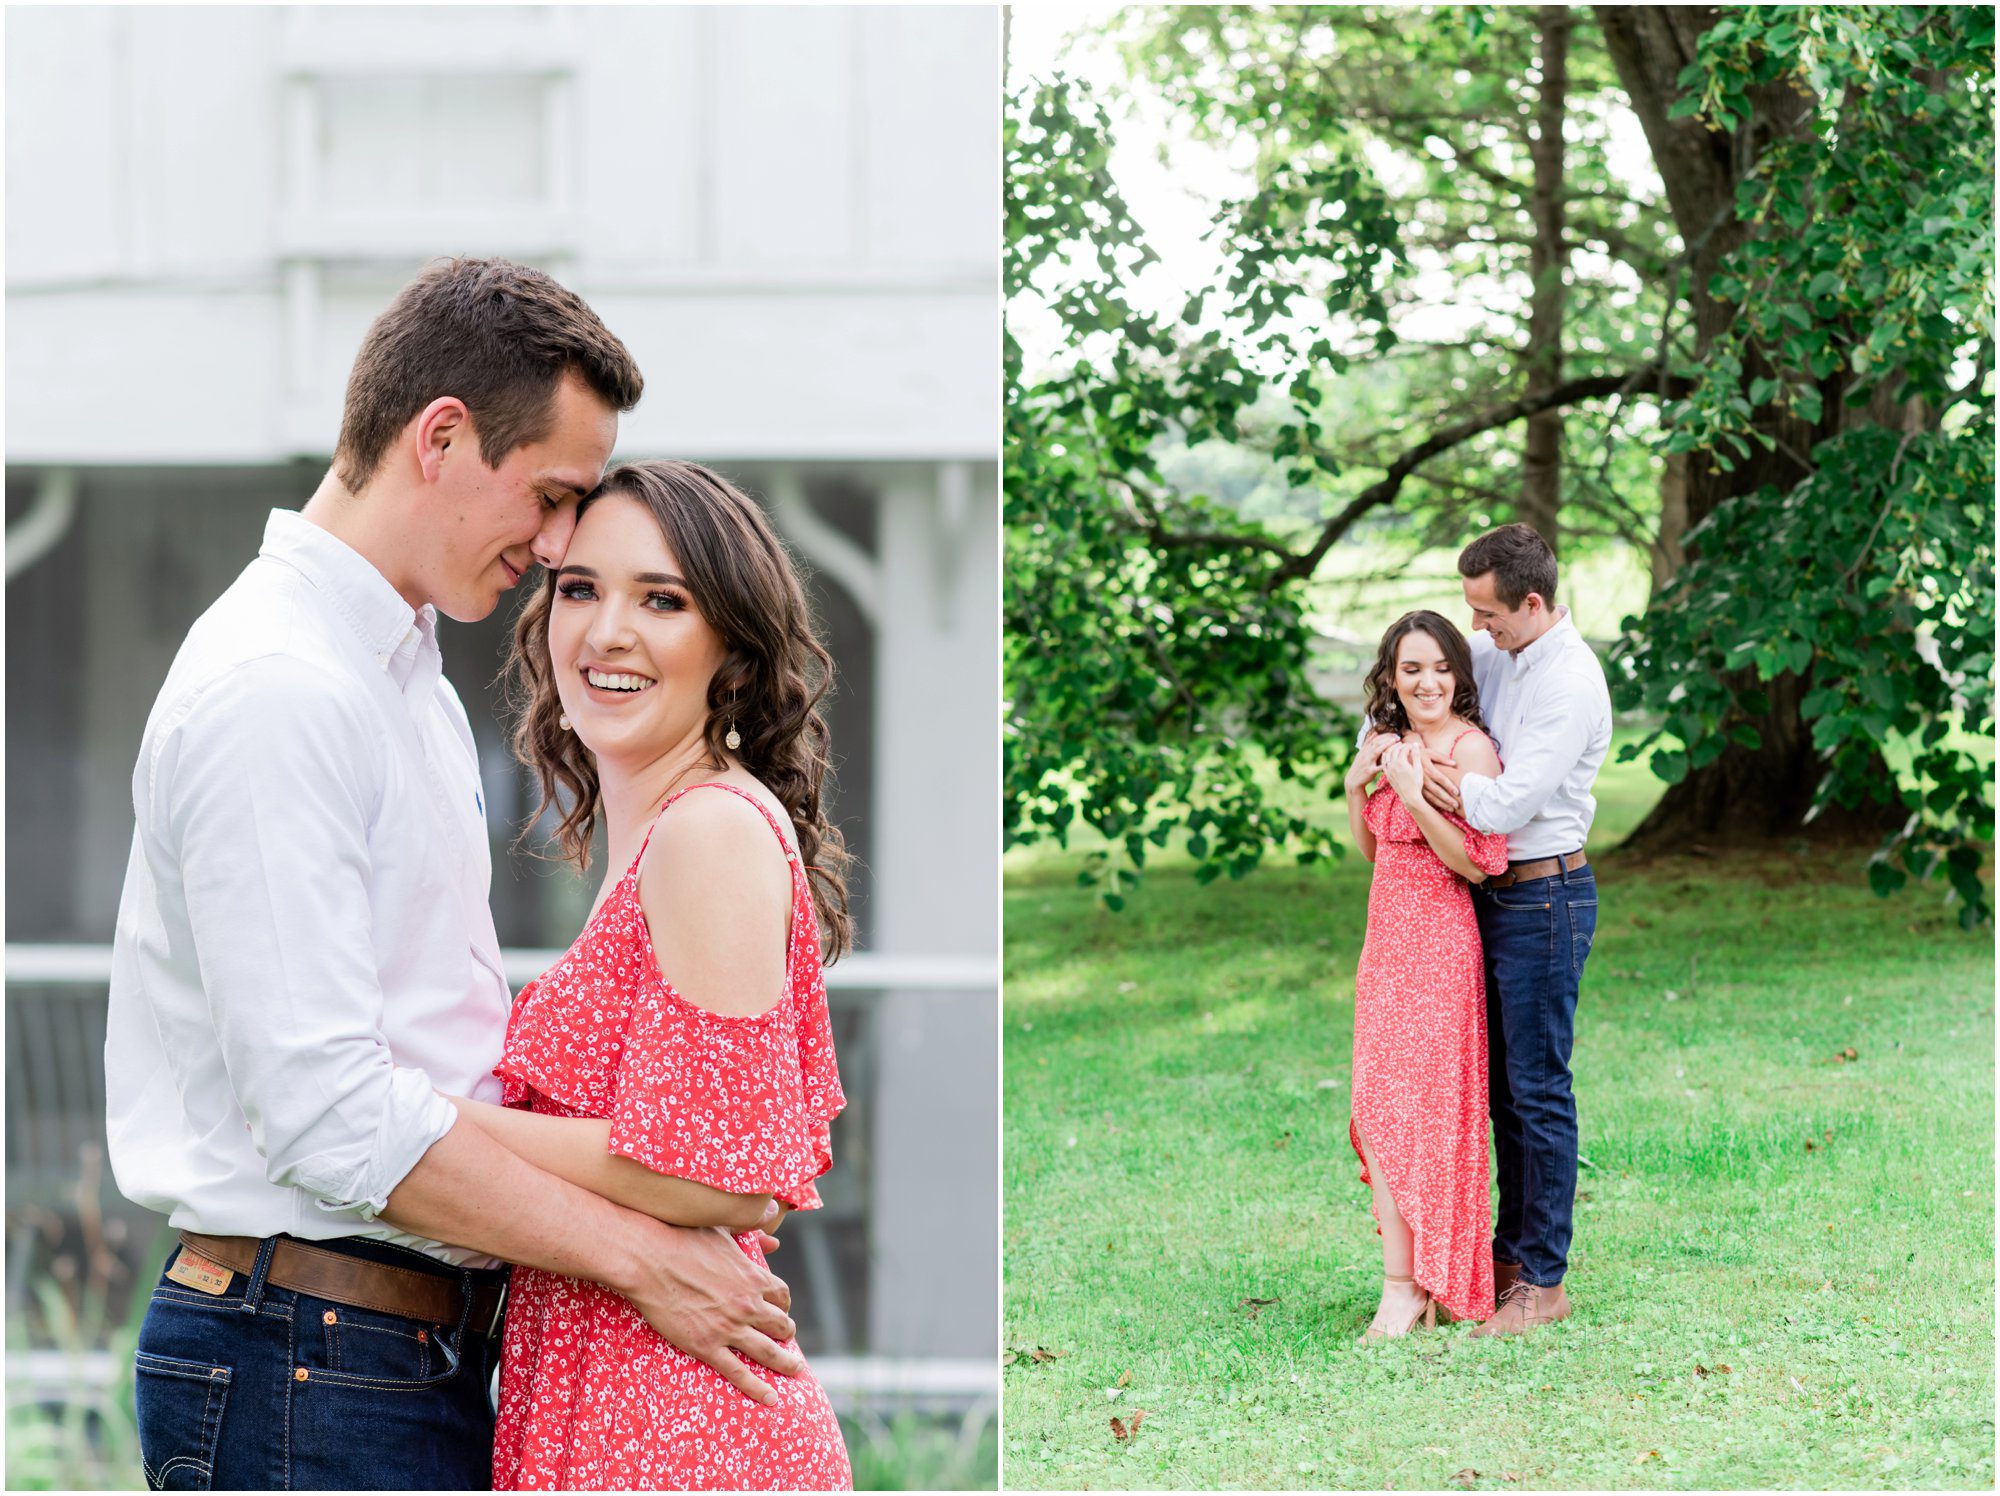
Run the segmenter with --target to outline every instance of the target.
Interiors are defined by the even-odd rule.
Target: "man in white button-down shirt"
[[[1464,594],[1472,615],[1472,655],[1482,717],[1501,754],[1503,771],[1494,778],[1435,762],[1427,767],[1426,797],[1482,831],[1508,835],[1509,871],[1473,891],[1486,965],[1490,1095],[1500,1199],[1494,1239],[1497,1312],[1475,1334],[1512,1335],[1564,1318],[1571,1311],[1563,1285],[1571,1236],[1578,1149],[1577,1115],[1570,1069],[1578,986],[1596,926],[1597,892],[1584,850],[1595,808],[1591,787],[1609,746],[1613,723],[1602,666],[1555,599],[1558,570],[1552,550],[1532,528],[1515,523],[1477,538],[1459,557]]]
[[[434,264],[369,329],[351,375],[334,465],[301,513],[274,511],[259,555],[189,633],[148,720],[134,777],[135,836],[117,924],[106,1058],[110,1157],[121,1189],[184,1233],[156,1288],[137,1348],[138,1420],[149,1482],[234,1488],[483,1487],[490,1479],[492,1420],[487,1398],[505,1261],[602,1282],[630,1297],[656,1329],[757,1396],[769,1393],[733,1352],[795,1371],[786,1288],[718,1232],[683,1231],[622,1208],[533,1167],[457,1117],[442,1093],[498,1100],[494,1076],[511,1002],[488,902],[490,860],[473,738],[463,706],[441,672],[435,615],[482,619],[532,565],[560,562],[580,499],[598,483],[642,380],[628,353],[579,298],[539,272],[498,260]]]

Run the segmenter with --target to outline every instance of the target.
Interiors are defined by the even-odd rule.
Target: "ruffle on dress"
[[[666,802],[699,788],[725,788],[755,806],[773,828],[792,868],[793,904],[784,993],[770,1009],[751,1017],[716,1014],[685,1000],[663,977],[638,896],[638,869],[646,847],[564,958],[521,992],[497,1074],[507,1106],[529,1105],[535,1092],[572,1114],[610,1119],[609,1149],[659,1172],[734,1193],[772,1195],[798,1210],[821,1204],[814,1181],[831,1167],[829,1124],[845,1105],[835,1059],[815,911],[799,861],[764,805],[731,785],[691,785]]]

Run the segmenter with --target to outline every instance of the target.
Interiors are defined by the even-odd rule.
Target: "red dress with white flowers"
[[[1468,884],[1439,859],[1401,798],[1384,780],[1365,805],[1364,816],[1377,839],[1366,936],[1357,972],[1350,1141],[1361,1156],[1356,1126],[1365,1134],[1396,1206],[1414,1234],[1414,1278],[1440,1305],[1459,1318],[1485,1319],[1494,1312],[1487,1135],[1488,1093],[1486,1002],[1483,953]],[[1507,867],[1506,836],[1479,832],[1453,815],[1471,861],[1491,874]]]
[[[693,788],[718,788],[743,796],[769,820],[792,867],[793,896],[784,996],[760,1016],[719,1016],[682,999],[661,974],[638,894],[639,856],[563,958],[516,999],[500,1066],[507,1104],[547,1114],[611,1119],[610,1149],[657,1171],[736,1193],[771,1194],[798,1210],[820,1205],[814,1182],[831,1164],[828,1123],[845,1104],[835,1065],[814,908],[803,867],[767,809],[752,795],[720,783],[691,786],[668,799],[662,813]],[[852,1475],[837,1419],[816,1379],[754,1369],[780,1396],[775,1406],[760,1405],[651,1329],[631,1302],[601,1285],[516,1266],[506,1314],[494,1466],[495,1489],[849,1489]],[[754,1234],[735,1238],[747,1256],[764,1260]]]

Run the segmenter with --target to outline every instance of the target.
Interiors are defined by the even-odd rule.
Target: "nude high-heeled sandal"
[[[1436,1318],[1436,1300],[1427,1294],[1422,1308],[1412,1313],[1408,1322],[1400,1330],[1383,1330],[1372,1326],[1365,1331],[1361,1338],[1363,1343],[1401,1337],[1413,1331],[1421,1319],[1426,1328],[1435,1328]],[[1384,1284],[1414,1284],[1414,1276],[1384,1275]]]

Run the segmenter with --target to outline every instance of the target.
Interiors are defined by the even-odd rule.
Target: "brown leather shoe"
[[[1544,1325],[1557,1322],[1569,1316],[1572,1309],[1561,1284],[1543,1287],[1516,1278],[1498,1304],[1495,1314],[1472,1331],[1472,1335],[1493,1337],[1519,1335]]]
[[[1494,1291],[1497,1305],[1498,1301],[1504,1298],[1507,1290],[1520,1277],[1521,1265],[1494,1258],[1493,1265]]]

